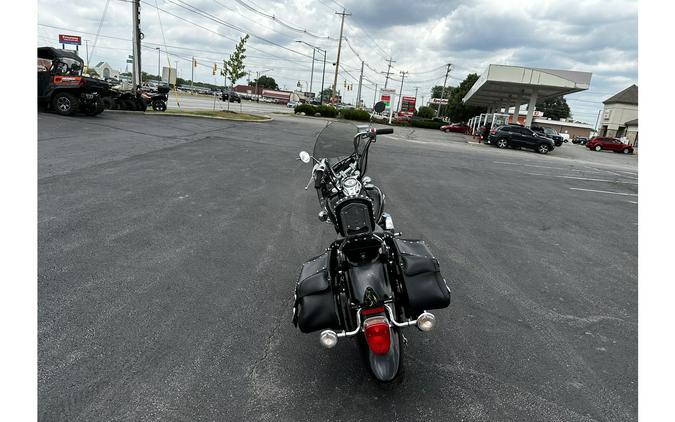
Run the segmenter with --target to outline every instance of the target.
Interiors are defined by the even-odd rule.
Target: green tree
[[[448,98],[448,104],[443,106],[443,115],[448,117],[453,122],[465,122],[478,114],[486,112],[486,107],[466,106],[462,100],[471,88],[480,77],[474,73],[468,75],[460,84],[457,88],[453,88]]]
[[[325,88],[321,93],[321,97],[323,98],[323,102],[326,102],[330,100],[332,96],[332,88]],[[338,90],[336,95],[339,97],[340,95],[340,91]]]
[[[431,93],[433,98],[438,98],[449,99],[452,95],[453,91],[457,88],[450,86],[446,86],[443,92],[443,85],[438,85],[433,87]],[[448,116],[448,106],[444,105],[442,109],[442,116]],[[435,113],[439,106],[438,104],[430,104],[429,107],[433,109]]]
[[[257,80],[257,84],[260,89],[267,89],[278,90],[278,85],[274,79],[265,75],[261,75]],[[256,79],[248,83],[249,86],[256,86]]]
[[[432,118],[436,115],[435,110],[430,107],[424,106],[422,106],[417,113],[417,116],[423,118]]]
[[[221,71],[221,75],[226,76],[226,78],[230,80],[232,86],[241,78],[246,75],[245,66],[243,62],[246,57],[244,54],[246,50],[245,45],[249,37],[248,34],[241,38],[239,42],[235,47],[234,53],[230,55],[228,60],[223,60],[223,68]]]
[[[565,98],[562,96],[556,96],[537,101],[536,105],[536,109],[543,112],[544,116],[556,120],[570,117],[570,109],[567,103]]]

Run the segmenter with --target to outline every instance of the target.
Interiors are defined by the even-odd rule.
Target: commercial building
[[[638,129],[637,125],[638,113],[638,86],[634,84],[602,102],[604,106],[602,114],[602,119],[599,131],[600,136],[614,137],[619,138],[626,137],[631,145],[635,145],[637,141]]]
[[[106,62],[100,62],[93,68],[99,76],[105,79],[113,78],[114,79],[119,79],[120,75],[119,71],[114,69]]]
[[[559,133],[565,135],[569,135],[570,140],[576,137],[591,138],[595,131],[592,125],[586,123],[562,120],[552,120],[544,118],[536,118],[533,122],[533,126],[537,126],[554,129]]]

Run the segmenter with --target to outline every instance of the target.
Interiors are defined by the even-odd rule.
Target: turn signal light
[[[378,316],[367,319],[364,323],[364,333],[369,347],[372,352],[377,355],[383,355],[389,352],[391,339],[390,336],[390,329],[389,324],[386,318],[382,316]]]
[[[430,331],[434,328],[436,324],[435,317],[432,313],[424,312],[417,318],[417,325],[420,330],[426,332]]]
[[[320,344],[326,348],[332,348],[337,344],[338,340],[337,334],[334,331],[330,330],[325,330],[321,332],[320,337]]]

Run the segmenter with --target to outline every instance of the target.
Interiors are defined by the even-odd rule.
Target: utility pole
[[[415,98],[417,104],[417,99],[418,91],[419,87],[415,87]]]
[[[191,94],[194,94],[193,86],[194,74],[194,69],[196,66],[195,59],[196,58],[192,57],[191,70],[191,82],[190,86],[191,90]]]
[[[133,36],[132,43],[133,41],[133,57],[132,80],[134,91],[142,84],[141,61],[141,40],[143,37],[140,26],[140,0],[132,0],[132,14]]]
[[[375,86],[375,90],[373,104],[373,108],[376,103],[377,95],[377,89],[378,85],[376,83]]]
[[[313,47],[312,63],[310,79],[310,83],[309,92],[314,92],[312,91],[313,79],[314,65],[316,49],[314,48]]]
[[[86,53],[86,68],[89,69],[89,56],[88,41],[90,40],[83,40],[85,41]]]
[[[390,59],[386,60],[388,61],[388,68],[386,73],[386,77],[384,87],[386,90],[390,73],[391,65],[392,62],[394,62],[391,57]]]
[[[447,66],[443,87],[441,98],[441,103],[439,103],[439,106],[437,110],[436,116],[439,117],[440,115],[441,110],[443,106],[442,101],[445,94],[445,92],[447,81],[448,76],[450,71],[451,65],[452,64],[448,63]]]
[[[401,85],[400,89],[399,100],[398,104],[397,113],[399,113],[401,108],[402,102],[402,91],[405,75],[409,73],[410,72],[404,71],[400,71],[401,79]]]
[[[345,16],[351,16],[351,13],[346,13],[343,8],[343,12],[334,12],[337,14],[342,16],[341,23],[339,40],[337,56],[334,79],[332,97],[332,102],[335,103],[336,101],[336,90],[340,60],[341,47],[341,43],[343,34],[344,20]]]
[[[359,81],[357,93],[357,108],[361,108],[361,95],[362,85],[363,75],[364,65],[364,61],[362,61],[361,71]]]

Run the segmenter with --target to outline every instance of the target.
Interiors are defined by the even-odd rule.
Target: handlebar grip
[[[392,134],[394,133],[394,129],[392,128],[379,128],[381,129],[376,129],[376,133],[377,135],[386,134]]]

